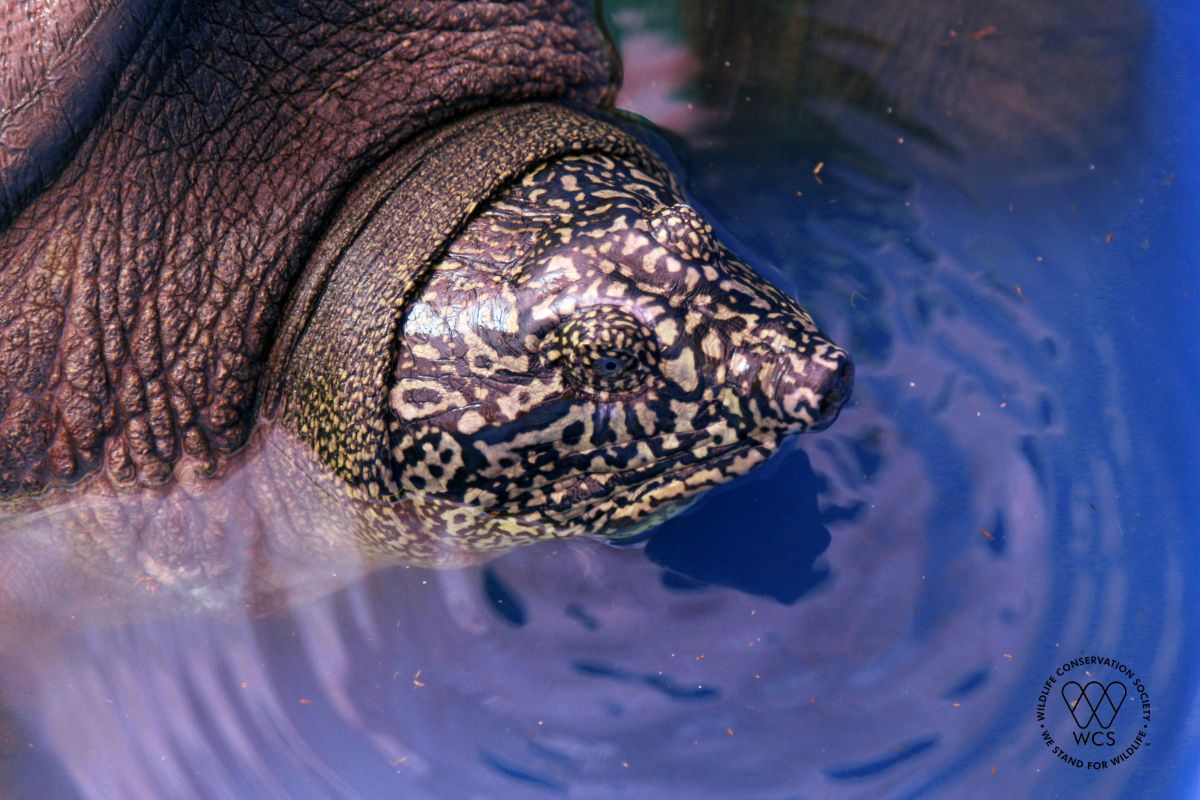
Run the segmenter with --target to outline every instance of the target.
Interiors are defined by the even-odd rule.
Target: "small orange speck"
[[[135,586],[144,589],[147,593],[152,595],[156,593],[159,587],[159,582],[155,577],[148,575],[142,575],[136,577],[133,582]]]
[[[404,763],[408,760],[408,756],[400,756],[393,759],[389,762],[392,766],[396,766],[400,765]]]
[[[414,687],[421,688],[427,685],[426,683],[414,678],[412,682]]]
[[[248,688],[248,682],[244,681],[239,685],[244,689]]]
[[[821,161],[814,166],[812,173],[814,176],[819,175],[825,166],[825,162]]]
[[[312,700],[306,697],[301,697],[298,702],[302,705],[312,705]]]
[[[952,703],[952,706],[956,708],[960,708],[961,707],[961,703],[957,702]]]
[[[815,705],[816,703],[816,698],[814,697],[815,698],[810,698],[810,703],[811,705]]]
[[[1106,244],[1111,244],[1114,239],[1114,234],[1111,230],[1105,234],[1104,240]]]
[[[985,529],[981,527],[978,529],[989,541],[995,541],[995,537],[992,533]]]
[[[1009,653],[1005,652],[1007,653],[1003,653],[1003,657],[1004,657],[1008,660],[1012,661],[1013,659],[1013,654]]]
[[[996,26],[987,26],[987,27],[977,30],[967,35],[964,39],[968,41],[981,41],[996,36],[998,33]]]
[[[727,735],[732,736],[734,735],[734,731],[732,727],[731,726],[724,729],[727,734]]]
[[[704,654],[700,654],[695,656],[695,660],[698,661],[703,661],[705,657]]]
[[[991,773],[992,775],[996,775],[998,771],[998,769],[996,766],[992,766],[991,769]]]

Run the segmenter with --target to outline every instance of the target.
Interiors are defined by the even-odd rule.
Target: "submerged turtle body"
[[[36,195],[10,191],[0,276],[0,490],[11,507],[62,509],[68,547],[109,573],[196,587],[233,551],[261,547],[304,562],[346,551],[429,565],[462,563],[531,539],[586,533],[630,537],[768,457],[788,435],[829,425],[851,389],[851,362],[795,303],[722,246],[656,156],[597,107],[610,90],[606,49],[586,7],[576,3],[390,3],[368,11],[316,8],[311,30],[283,3],[254,14],[231,14],[231,1],[161,10],[115,87],[110,107]],[[255,34],[292,53],[252,48]],[[137,62],[144,50],[166,60]]]

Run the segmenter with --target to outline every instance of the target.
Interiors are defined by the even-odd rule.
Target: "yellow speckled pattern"
[[[368,549],[427,563],[429,548],[490,551],[538,538],[586,533],[617,537],[633,535],[685,506],[703,490],[744,473],[776,451],[784,436],[830,424],[850,390],[852,371],[847,355],[822,335],[806,312],[723,247],[659,161],[628,135],[611,125],[560,107],[533,104],[483,112],[425,138],[394,158],[346,206],[290,304],[268,382],[267,399],[282,404],[280,418],[330,471],[348,502],[365,503],[391,524],[365,526],[357,535]]]

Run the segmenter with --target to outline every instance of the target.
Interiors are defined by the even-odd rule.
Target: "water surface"
[[[1197,790],[1197,548],[1187,522],[1196,518],[1200,274],[1191,233],[1198,203],[1195,13],[1184,3],[1037,4],[1021,0],[966,14],[952,2],[906,4],[893,14],[868,3],[610,3],[626,59],[626,104],[666,126],[695,197],[762,270],[788,286],[859,366],[855,397],[836,424],[667,524],[643,547],[616,548],[590,541],[551,542],[514,551],[486,565],[445,571],[398,567],[351,578],[346,589],[263,616],[198,613],[83,622],[77,632],[42,646],[9,644],[3,681],[13,724],[7,777],[17,797],[913,797],[1190,796]],[[1077,769],[1056,758],[1040,737],[1034,709],[1045,676],[1078,655],[1115,657],[1137,669],[1154,703],[1147,746],[1110,770]]]

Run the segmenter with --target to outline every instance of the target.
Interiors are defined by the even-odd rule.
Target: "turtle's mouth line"
[[[514,501],[524,499],[538,493],[554,493],[569,482],[578,482],[590,477],[604,484],[615,476],[641,474],[675,463],[700,451],[705,451],[699,458],[707,460],[732,448],[748,445],[753,446],[755,432],[747,420],[736,415],[720,414],[709,425],[680,431],[667,431],[638,439],[620,446],[604,446],[561,452],[561,443],[551,442],[529,448],[520,456],[523,469],[532,477],[508,496]],[[701,411],[713,412],[720,408],[720,404],[714,401],[702,406]],[[550,465],[557,472],[569,472],[564,476],[540,471]],[[607,462],[603,468],[597,468],[597,459]],[[650,451],[627,452],[642,447]],[[726,439],[730,444],[711,445]]]
[[[698,460],[690,463],[680,464],[681,459],[693,454],[689,450],[634,468],[617,472],[589,472],[562,478],[549,484],[527,490],[512,497],[510,502],[525,509],[565,511],[576,505],[606,499],[620,490],[635,490],[655,479],[670,480],[683,480],[703,470],[712,469],[721,470],[743,453],[766,444],[755,440],[743,440],[732,444],[713,447]]]

